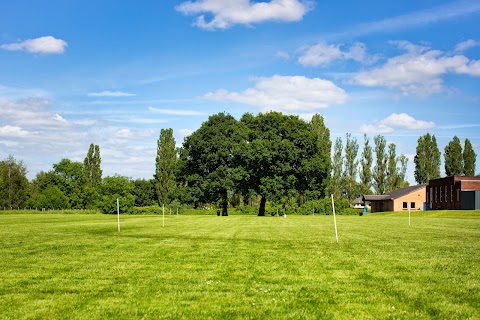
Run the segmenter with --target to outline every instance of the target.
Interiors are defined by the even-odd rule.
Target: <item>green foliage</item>
[[[105,214],[113,214],[117,213],[117,199],[119,199],[120,213],[132,214],[135,202],[135,196],[133,195],[135,187],[134,182],[130,178],[123,176],[117,175],[104,178],[101,188],[101,197],[97,207]]]
[[[135,207],[142,207],[151,206],[158,202],[156,200],[155,184],[155,180],[138,179],[134,181],[134,186],[135,186],[133,195],[135,196]]]
[[[445,172],[446,176],[457,176],[463,174],[464,170],[463,163],[462,147],[459,138],[456,136],[454,136],[452,141],[447,144],[444,150],[444,158]]]
[[[343,184],[343,190],[342,194],[346,197],[349,203],[352,203],[354,199],[358,196],[357,184],[356,179],[358,168],[358,160],[356,160],[359,147],[356,138],[352,137],[350,133],[346,134],[345,156],[343,176],[342,178]]]
[[[26,175],[27,170],[23,161],[17,161],[12,154],[4,160],[0,162],[0,207],[11,208],[25,207],[24,206],[27,200],[27,196],[29,185]]]
[[[343,162],[342,153],[343,149],[341,137],[338,137],[335,142],[334,146],[333,165],[333,174],[331,186],[331,191],[335,198],[339,198],[341,196],[342,182],[342,178]]]
[[[309,182],[307,193],[307,198],[320,198],[326,194],[330,183],[332,166],[331,154],[332,144],[330,137],[330,130],[325,126],[324,119],[321,115],[317,113],[312,118],[310,124],[313,132],[317,139],[317,154],[311,163],[316,172],[309,174],[311,178]]]
[[[199,202],[207,203],[212,202],[220,202],[222,207],[222,212],[226,214],[228,206],[228,193],[239,189],[239,183],[245,176],[245,172],[240,163],[242,144],[245,144],[245,131],[235,118],[230,115],[224,113],[220,113],[215,115],[210,116],[206,122],[202,123],[201,127],[185,139],[181,156],[181,163],[184,177],[185,187],[191,188],[188,195],[193,200],[197,200],[197,206]]]
[[[396,146],[393,142],[388,145],[387,167],[387,173],[386,190],[385,190],[387,193],[393,191],[397,189],[397,183],[398,179],[397,174],[397,163],[396,150]]]
[[[372,148],[369,144],[369,139],[365,133],[364,136],[364,145],[362,155],[361,164],[361,168],[359,173],[360,179],[360,195],[366,195],[371,193],[372,181],[372,165],[373,163]]]
[[[376,194],[385,194],[387,187],[387,156],[385,148],[386,148],[386,141],[384,136],[378,135],[374,137],[375,147],[376,163],[373,174],[374,183],[373,183]]]
[[[173,136],[173,129],[169,128],[170,129],[161,129],[160,136],[157,142],[156,170],[154,174],[156,194],[157,192],[158,205],[169,204],[176,186],[175,168],[177,159],[177,154],[175,148],[175,140]]]
[[[102,174],[101,163],[100,150],[99,146],[92,143],[89,148],[86,158],[84,160],[84,172],[87,185],[93,190],[94,199],[89,199],[90,203],[96,200],[99,194],[102,182]]]
[[[463,156],[463,160],[464,166],[463,175],[468,176],[473,176],[475,175],[475,171],[476,155],[474,151],[471,143],[469,139],[465,139]]]
[[[416,149],[416,154],[414,158],[415,168],[414,172],[415,180],[418,184],[426,184],[432,179],[436,179],[440,177],[440,152],[438,148],[435,136],[428,133],[423,136],[419,137],[418,142]]]
[[[309,189],[313,186],[320,187],[323,182],[322,176],[325,170],[324,155],[320,154],[319,132],[312,129],[311,124],[305,122],[297,116],[287,115],[277,112],[269,112],[256,115],[246,114],[242,117],[241,122],[247,130],[247,143],[243,144],[242,163],[247,173],[243,183],[242,191],[244,196],[253,190],[261,197],[259,215],[265,215],[266,199],[277,201],[284,197],[290,197],[297,193],[313,195],[315,190]]]

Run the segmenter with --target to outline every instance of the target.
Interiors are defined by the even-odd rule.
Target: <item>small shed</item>
[[[424,210],[424,205],[426,202],[426,185],[418,185],[401,188],[384,195],[364,195],[363,198],[364,202],[370,202],[371,208],[371,212],[400,211],[407,210],[418,210],[416,211]]]

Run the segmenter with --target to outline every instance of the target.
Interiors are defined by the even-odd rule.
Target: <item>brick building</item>
[[[426,185],[417,185],[403,188],[393,191],[385,195],[364,195],[362,200],[370,202],[371,212],[400,211],[409,210],[424,210],[424,205],[426,201]]]
[[[448,209],[463,210],[480,210],[480,177],[456,176],[452,176],[431,180],[430,179],[427,189],[427,208],[430,210],[444,210]]]

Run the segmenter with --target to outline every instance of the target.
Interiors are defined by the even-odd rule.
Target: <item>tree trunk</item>
[[[222,190],[222,216],[228,216],[228,194],[226,189]]]
[[[261,198],[259,210],[258,216],[265,216],[265,209],[266,203],[266,199],[263,195]]]

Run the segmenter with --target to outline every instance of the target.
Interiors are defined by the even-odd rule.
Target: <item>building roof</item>
[[[364,195],[363,197],[364,201],[372,201],[389,200],[393,200],[397,199],[414,192],[423,188],[426,188],[426,185],[422,184],[420,185],[410,186],[393,191],[388,194],[384,195]]]

